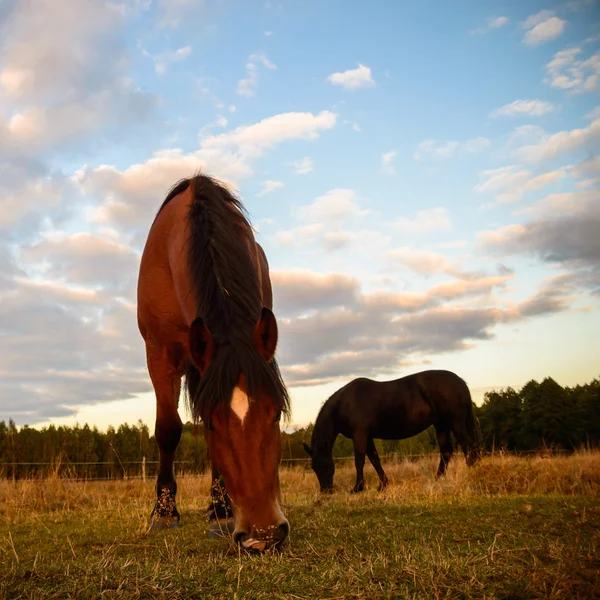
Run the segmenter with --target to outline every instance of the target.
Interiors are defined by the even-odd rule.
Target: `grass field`
[[[208,525],[204,519],[209,483],[207,476],[179,478],[179,507],[182,517],[179,530],[147,533],[147,520],[153,501],[153,482],[129,481],[75,483],[67,480],[0,482],[0,598],[366,598],[600,598],[600,453],[589,452],[561,458],[487,458],[474,469],[467,469],[462,458],[452,462],[446,479],[434,481],[435,458],[386,466],[392,483],[383,493],[377,493],[375,474],[367,469],[367,491],[360,495],[349,495],[354,475],[352,467],[339,468],[335,478],[337,493],[321,498],[313,473],[299,468],[282,470],[284,506],[291,525],[290,539],[282,551],[250,556],[226,540],[207,539]]]

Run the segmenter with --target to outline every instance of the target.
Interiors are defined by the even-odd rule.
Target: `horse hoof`
[[[356,488],[352,488],[350,491],[351,494],[355,494],[360,493],[364,491],[364,487],[354,487]]]
[[[208,538],[211,539],[219,538],[228,537],[234,532],[235,528],[235,523],[233,519],[229,519],[225,520],[216,520],[212,522],[209,529]]]
[[[167,517],[164,516],[160,517],[151,517],[149,529],[151,531],[157,531],[170,529],[174,529],[178,528],[178,518],[173,516]]]

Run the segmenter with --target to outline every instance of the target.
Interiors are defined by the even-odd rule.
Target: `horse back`
[[[467,385],[463,380],[452,372],[440,370],[429,370],[390,381],[376,381],[366,378],[357,378],[339,390],[330,398],[331,406],[328,411],[341,433],[349,438],[356,429],[365,429],[373,438],[388,439],[397,439],[410,437],[419,433],[431,425],[450,422],[455,415],[462,414],[471,407],[471,398]]]
[[[432,409],[423,396],[418,385],[413,381],[406,383],[400,391],[396,381],[376,381],[365,378],[357,378],[340,390],[335,400],[336,406],[335,414],[341,434],[351,437],[353,432],[359,429],[365,429],[371,437],[382,439],[396,439],[410,437],[426,429],[432,422]]]
[[[445,370],[428,370],[413,375],[414,380],[419,386],[427,400],[432,406],[436,414],[440,416],[452,416],[463,411],[471,406],[471,394],[465,381],[453,372]]]

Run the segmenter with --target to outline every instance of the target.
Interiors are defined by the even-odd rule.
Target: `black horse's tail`
[[[474,463],[481,458],[481,443],[482,439],[479,421],[475,414],[475,406],[472,400],[469,391],[469,406],[466,415],[466,426],[468,434],[472,441],[471,459]]]

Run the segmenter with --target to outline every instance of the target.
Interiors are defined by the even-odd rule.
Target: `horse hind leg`
[[[468,466],[474,465],[480,458],[480,450],[478,442],[478,437],[476,428],[475,417],[470,409],[465,418],[465,422],[457,422],[453,428],[454,434],[458,441],[465,456],[466,462]]]
[[[383,490],[388,484],[388,479],[382,467],[380,460],[373,438],[369,437],[367,442],[367,446],[366,451],[369,459],[376,471],[380,481],[380,484],[378,490],[379,491]]]
[[[149,349],[147,351],[150,376],[155,390],[157,405],[157,412],[155,430],[155,436],[159,451],[159,469],[156,487],[157,500],[150,518],[150,530],[157,530],[177,527],[180,517],[176,504],[177,485],[174,476],[173,467],[175,452],[180,440],[182,432],[182,423],[177,408],[179,395],[181,387],[181,378],[168,360],[168,352],[155,352]]]
[[[440,461],[436,477],[437,478],[444,476],[446,471],[447,466],[452,456],[454,450],[450,430],[448,429],[436,429],[436,435],[440,451]]]

